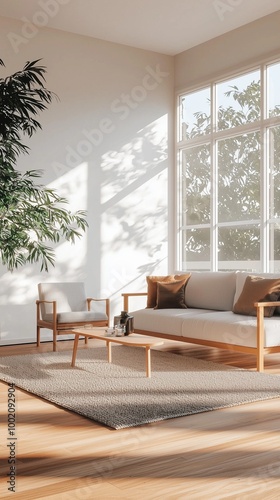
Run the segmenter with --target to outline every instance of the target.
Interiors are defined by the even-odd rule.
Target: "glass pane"
[[[210,148],[208,144],[184,150],[182,154],[182,186],[183,208],[182,212],[184,220],[182,225],[194,225],[206,223],[209,223],[210,219],[210,196],[211,182],[210,159]]]
[[[269,66],[267,67],[268,75],[268,109],[269,117],[276,116],[280,116],[280,63]]]
[[[218,250],[219,269],[231,268],[232,269],[249,270],[253,269],[256,271],[261,269],[260,260],[260,228],[252,226],[238,226],[240,227],[224,228],[220,228],[218,235]]]
[[[270,225],[269,237],[270,239],[270,272],[280,272],[280,221],[279,223],[275,223]]]
[[[210,87],[198,91],[180,96],[180,140],[184,140],[209,133],[210,131]]]
[[[280,126],[269,129],[269,171],[270,205],[270,218],[280,218]]]
[[[202,229],[191,229],[184,232],[184,236],[185,240],[183,243],[183,261],[185,261],[185,269],[210,269],[210,228],[204,228]]]
[[[249,134],[218,141],[218,218],[219,222],[225,222],[255,220],[260,218],[260,135],[257,131],[256,133]]]
[[[255,71],[220,83],[216,87],[217,90],[218,130],[224,130],[255,121],[260,119],[260,106],[261,102],[260,95],[260,71]]]

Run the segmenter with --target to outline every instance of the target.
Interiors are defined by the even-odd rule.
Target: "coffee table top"
[[[86,337],[91,338],[99,339],[121,344],[133,345],[142,346],[156,346],[164,344],[163,340],[154,337],[146,336],[139,334],[140,335],[135,334],[131,334],[127,336],[121,336],[119,337],[106,334],[106,328],[102,327],[94,327],[92,328],[80,328],[72,330],[71,333],[81,334]]]

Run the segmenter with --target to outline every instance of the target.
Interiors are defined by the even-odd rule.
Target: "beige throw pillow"
[[[280,279],[269,279],[256,276],[247,276],[243,289],[237,301],[233,307],[233,312],[237,314],[256,316],[258,311],[254,305],[255,302],[270,302],[277,301],[280,295]],[[274,305],[271,307],[265,307],[264,314],[267,317],[273,316],[275,309]]]

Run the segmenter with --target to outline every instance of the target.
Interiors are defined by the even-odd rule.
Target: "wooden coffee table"
[[[133,334],[128,336],[117,337],[113,336],[106,335],[105,329],[101,327],[100,328],[96,327],[91,329],[87,328],[83,328],[72,330],[71,331],[75,336],[73,350],[71,366],[74,367],[76,359],[78,344],[80,336],[87,338],[91,338],[105,341],[106,343],[108,355],[108,361],[110,364],[112,360],[112,356],[111,345],[114,343],[123,345],[127,345],[137,347],[145,347],[146,353],[146,376],[150,378],[151,376],[151,347],[158,346],[163,344],[162,340],[151,337],[141,335],[137,336]]]

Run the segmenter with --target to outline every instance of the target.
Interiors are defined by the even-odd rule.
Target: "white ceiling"
[[[24,24],[28,21],[48,27],[58,29],[135,47],[154,51],[170,55],[174,55],[217,36],[272,13],[280,9],[280,0],[49,0],[0,0],[0,16],[15,18],[21,20]]]

